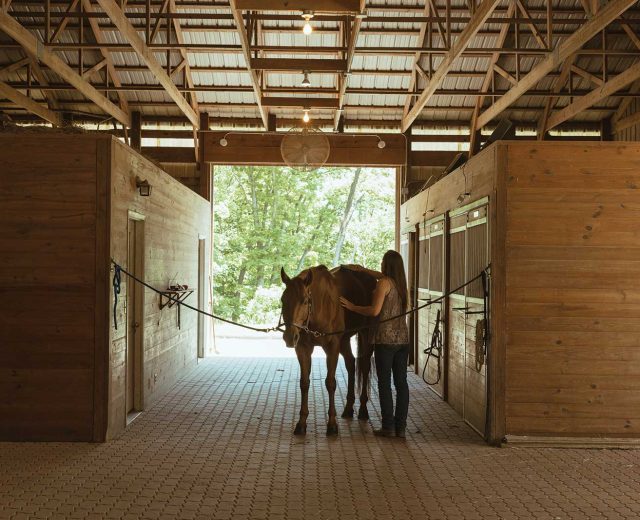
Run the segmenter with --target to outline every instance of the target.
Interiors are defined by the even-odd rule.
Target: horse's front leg
[[[324,347],[327,357],[327,374],[325,382],[329,397],[329,418],[327,426],[327,435],[338,435],[338,427],[336,419],[335,396],[336,386],[336,372],[340,347],[340,340],[334,337],[329,340],[328,344]]]
[[[308,402],[308,398],[310,383],[311,358],[313,346],[307,345],[303,343],[299,343],[295,348],[300,367],[300,378],[301,400],[299,420],[294,431],[294,435],[305,435],[307,430],[307,420],[309,413]]]
[[[355,358],[351,350],[350,337],[342,337],[340,345],[340,351],[343,357],[348,376],[348,385],[347,398],[344,410],[342,414],[342,418],[352,418],[354,415],[355,389]]]

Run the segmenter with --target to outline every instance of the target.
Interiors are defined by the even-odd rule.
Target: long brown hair
[[[398,291],[402,304],[403,311],[407,311],[408,296],[407,283],[402,256],[396,250],[388,250],[384,255],[382,260],[381,273],[393,280]]]

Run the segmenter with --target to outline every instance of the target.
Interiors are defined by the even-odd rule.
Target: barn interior
[[[638,518],[640,422],[639,225],[640,194],[640,3],[625,0],[0,0],[0,445],[0,518],[504,518]],[[216,165],[288,166],[294,171],[336,166],[393,168],[396,173],[395,246],[404,259],[412,312],[409,316],[411,407],[406,441],[373,437],[380,410],[373,381],[371,422],[341,419],[338,438],[325,437],[324,365],[312,377],[310,430],[304,438],[292,435],[300,399],[296,358],[215,358],[210,328],[211,304]],[[345,399],[346,372],[339,368],[337,399]]]

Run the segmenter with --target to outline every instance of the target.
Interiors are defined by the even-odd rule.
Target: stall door
[[[487,395],[486,390],[486,352],[483,338],[485,332],[483,286],[479,280],[466,287],[465,338],[465,386],[464,417],[467,422],[479,432],[484,434],[485,428]],[[469,280],[477,276],[488,264],[489,238],[487,215],[487,205],[475,208],[467,212],[466,269],[466,279]]]
[[[449,286],[451,294],[447,302],[449,319],[447,329],[448,333],[447,366],[447,399],[449,403],[460,415],[464,416],[465,387],[464,383],[465,373],[465,344],[466,340],[465,313],[465,291],[463,286],[465,282],[466,222],[466,213],[464,214],[451,214],[449,221],[449,256],[448,260],[449,270]]]
[[[452,292],[449,302],[450,320],[449,318],[448,400],[452,407],[461,414],[466,422],[482,435],[485,430],[486,406],[486,375],[485,371],[486,353],[483,339],[485,334],[483,286],[480,280],[461,288],[465,283],[478,275],[488,264],[489,238],[487,216],[487,203],[486,199],[450,213],[450,287]]]
[[[417,337],[418,365],[419,373],[434,392],[444,399],[446,388],[445,357],[445,333],[443,329],[444,317],[444,309],[442,301],[427,306],[417,312]],[[418,285],[418,305],[421,306],[442,296],[445,290],[444,266],[445,254],[444,225],[444,215],[423,223],[420,227],[418,246],[418,264],[419,268]],[[441,333],[442,342],[437,344],[432,348],[435,327],[438,326]]]

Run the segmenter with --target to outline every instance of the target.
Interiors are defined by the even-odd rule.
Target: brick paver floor
[[[306,439],[291,435],[297,417],[298,371],[295,359],[217,359],[204,361],[134,423],[121,438],[106,444],[0,444],[0,519],[52,518],[303,519],[478,519],[482,518],[533,519],[640,518],[640,450],[589,450],[488,447],[448,406],[435,398],[417,377],[410,376],[412,397],[407,441],[374,438],[370,423],[339,419],[340,435],[336,438],[325,437],[324,359],[315,359],[310,397],[311,411]],[[340,372],[338,400],[340,410],[345,394],[344,373]],[[374,426],[379,421],[375,398],[371,409]]]

